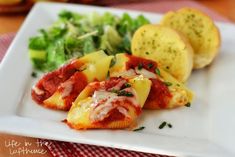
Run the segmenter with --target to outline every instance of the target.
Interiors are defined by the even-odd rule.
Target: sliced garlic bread
[[[163,18],[161,22],[162,25],[170,27],[177,30],[178,31],[182,32],[188,39],[194,50],[195,55],[194,56],[194,66],[192,66],[196,69],[205,67],[206,65],[210,64],[217,54],[219,50],[220,44],[220,34],[218,29],[211,18],[206,15],[200,11],[195,9],[189,8],[184,8],[174,12],[168,12]]]
[[[168,72],[181,82],[185,82],[191,74],[193,63],[193,50],[191,46],[185,38],[181,34],[174,30],[170,28],[158,25],[144,25],[136,31],[133,37],[131,45],[132,54],[138,56],[156,61],[158,64],[158,66],[162,68]]]

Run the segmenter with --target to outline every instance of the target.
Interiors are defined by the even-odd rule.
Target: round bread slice
[[[220,34],[218,29],[211,18],[206,15],[200,11],[195,9],[189,8],[184,8],[174,12],[169,12],[165,15],[161,21],[161,24],[172,28],[183,33],[188,39],[194,50],[195,55],[194,56],[194,64],[193,68],[198,69],[198,68],[202,68],[209,64],[210,64],[217,54],[220,46]]]
[[[132,54],[138,56],[156,61],[159,67],[163,68],[164,70],[168,72],[175,77],[178,81],[183,82],[187,80],[191,73],[193,64],[193,50],[191,46],[188,42],[185,37],[176,31],[168,27],[157,25],[144,25],[135,32],[132,40],[131,45]]]

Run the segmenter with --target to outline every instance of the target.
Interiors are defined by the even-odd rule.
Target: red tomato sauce
[[[111,77],[109,80],[105,81],[105,89],[107,90],[115,86],[121,81],[126,81],[126,82],[128,81],[124,78],[120,77]]]
[[[166,108],[172,96],[167,86],[161,80],[157,78],[158,79],[150,79],[152,82],[152,84],[150,92],[148,97],[145,103],[144,108],[152,109],[161,108]],[[126,64],[127,71],[129,69],[135,69],[135,67],[138,67],[141,63],[142,68],[144,68],[147,70],[156,74],[155,70],[157,67],[157,63],[151,60],[146,59],[130,55],[126,55],[129,59],[129,60]]]
[[[157,68],[157,63],[151,60],[145,59],[131,55],[126,54],[126,55],[129,59],[129,60],[126,64],[127,71],[129,69],[135,69],[135,67],[139,67],[140,66],[145,69],[151,72],[155,73],[155,69]]]
[[[74,84],[72,84],[72,89],[70,93],[68,95],[63,98],[65,103],[65,110],[69,110],[71,106],[73,101],[77,98],[78,94],[85,88],[88,83],[86,76],[82,73],[81,72],[77,72],[69,78],[69,79],[65,82],[70,81]],[[59,91],[63,92],[64,88],[62,87],[58,89]]]
[[[106,126],[107,125],[111,123],[111,122],[123,120],[125,119],[125,116],[116,109],[114,109],[110,111],[109,116],[102,120],[103,121],[94,122],[100,125]]]
[[[72,76],[77,70],[77,68],[76,68],[78,63],[76,62],[77,60],[74,61],[61,67],[57,70],[50,72],[44,75],[38,82],[35,86],[38,89],[43,92],[43,94],[39,94],[33,89],[32,88],[31,95],[33,99],[33,100],[40,104],[42,104],[44,100],[50,97],[57,89],[60,84],[64,82]]]
[[[152,83],[151,89],[148,97],[145,104],[144,108],[154,109],[158,108],[162,108],[162,109],[166,108],[169,103],[170,100],[172,96],[168,88],[163,82],[158,79],[151,79]]]
[[[121,81],[125,81],[128,82],[128,80],[124,78],[120,77],[112,77],[108,80],[104,81],[104,84],[102,85],[101,86],[102,82],[99,82],[99,86],[96,82],[93,82],[91,85],[92,90],[93,88],[93,93],[95,90],[99,90],[103,88],[106,90],[108,90],[119,84]],[[101,121],[95,122],[96,123],[100,125],[101,125],[105,126],[114,121],[123,120],[126,118],[126,117],[115,108],[109,112],[107,117]],[[118,100],[113,102],[112,101],[113,105],[121,106],[127,109],[127,111],[129,107],[134,107],[135,109],[136,115],[138,115],[140,114],[142,110],[140,106],[138,107],[133,104],[132,103],[130,100],[126,99],[122,100]],[[121,89],[126,88],[122,86]],[[136,99],[135,97],[134,99]]]

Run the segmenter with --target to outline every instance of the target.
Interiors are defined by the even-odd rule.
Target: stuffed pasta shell
[[[41,78],[32,89],[31,93],[32,97],[37,103],[49,108],[63,110],[69,110],[73,102],[81,91],[85,88],[88,83],[97,80],[101,81],[105,79],[108,73],[109,68],[111,60],[112,60],[113,56],[107,56],[103,51],[99,51],[87,55],[81,58],[72,60],[67,64],[56,70],[48,73]]]
[[[128,78],[135,76],[142,75],[152,81],[151,89],[147,99],[144,105],[144,108],[149,109],[167,109],[185,105],[191,102],[193,97],[193,93],[183,84],[178,81],[168,73],[162,69],[158,67],[157,63],[151,60],[146,59],[126,54],[116,54],[116,62],[110,69],[110,77],[116,77],[120,76]]]
[[[106,81],[98,82],[93,82],[87,85],[85,89],[81,92],[73,104],[71,108],[68,113],[67,120],[67,124],[71,127],[75,129],[98,129],[102,128],[113,129],[118,129],[130,127],[135,121],[140,114],[143,106],[148,96],[151,86],[151,81],[141,76],[137,77],[128,79],[120,77],[112,77]]]

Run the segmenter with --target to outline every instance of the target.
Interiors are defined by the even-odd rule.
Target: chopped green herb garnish
[[[170,82],[165,82],[163,83],[167,86],[171,86],[173,84]]]
[[[179,87],[181,85],[177,83],[176,85]]]
[[[138,64],[138,68],[140,71],[143,67],[143,64],[141,63]]]
[[[127,88],[131,87],[131,84],[127,83],[126,84],[125,82],[124,87]]]
[[[156,74],[160,76],[160,71],[157,67],[155,70]]]
[[[135,131],[140,131],[146,128],[143,126],[141,127],[140,127],[136,129],[132,130]]]
[[[110,92],[114,93],[118,93],[118,90],[114,89],[113,88]]]
[[[106,78],[108,78],[106,79],[110,78],[110,71],[108,71]]]
[[[153,63],[149,63],[148,66],[149,70],[150,69],[153,67]]]
[[[165,127],[167,123],[165,121],[163,122],[159,125],[159,129],[161,129]]]
[[[31,75],[32,77],[36,78],[37,77],[37,73],[36,72],[32,72]]]
[[[116,58],[114,58],[111,60],[110,67],[113,67],[114,66],[116,62]]]
[[[190,107],[191,105],[191,103],[189,101],[188,103],[184,105],[187,107]]]
[[[172,128],[172,125],[169,123],[167,124],[169,128]]]
[[[149,52],[145,52],[146,55],[149,55]]]
[[[119,90],[117,94],[119,95],[117,96],[125,96],[130,97],[134,96],[132,93],[124,90],[120,91]]]

